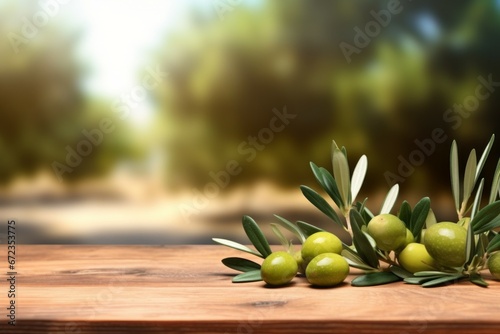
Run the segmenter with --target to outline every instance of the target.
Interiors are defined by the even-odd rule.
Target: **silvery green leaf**
[[[405,284],[406,283],[413,284],[421,284],[427,281],[429,281],[437,278],[444,277],[441,275],[435,275],[433,276],[423,276],[419,277],[419,276],[408,277],[404,279]]]
[[[491,253],[497,250],[500,250],[500,234],[496,234],[489,242],[487,248],[487,253]]]
[[[371,267],[363,262],[363,260],[358,256],[353,253],[350,252],[345,249],[343,249],[341,253],[341,254],[346,260],[351,267],[357,268],[359,269],[369,271],[377,269],[372,267]]]
[[[471,195],[475,184],[475,179],[477,163],[475,148],[470,153],[467,162],[465,170],[463,186],[463,191],[462,204],[464,208]]]
[[[413,275],[413,274],[409,272],[400,266],[393,265],[389,267],[390,271],[402,279],[403,279],[414,276]]]
[[[336,204],[340,208],[344,207],[342,201],[336,182],[330,172],[324,168],[320,168],[312,162],[310,162],[310,166],[317,181],[320,185],[323,188]]]
[[[290,241],[286,238],[278,227],[279,225],[275,223],[271,223],[270,226],[273,232],[276,236],[280,242],[287,250],[290,249],[291,245]]]
[[[397,198],[399,191],[399,186],[400,185],[396,184],[391,187],[391,188],[386,196],[379,214],[389,214],[392,209]]]
[[[371,273],[363,275],[357,277],[351,281],[351,285],[359,287],[366,286],[372,286],[386,284],[402,280],[401,278],[395,274],[391,272],[377,272],[375,273]]]
[[[344,210],[350,206],[350,202],[349,200],[351,196],[350,193],[350,174],[347,160],[345,155],[339,148],[335,148],[332,155],[333,175],[337,184],[343,202]]]
[[[474,227],[470,226],[467,230],[466,245],[466,260],[465,264],[469,264],[471,263],[476,251],[475,239],[474,234],[473,228]]]
[[[493,203],[496,199],[499,193],[500,187],[500,159],[499,159],[495,170],[489,199],[489,203]]]
[[[457,212],[460,210],[460,192],[459,173],[459,169],[458,154],[456,141],[454,140],[452,143],[450,155],[450,170],[451,182],[452,192]]]
[[[422,230],[428,216],[430,208],[430,201],[429,197],[424,197],[416,204],[414,208],[411,216],[410,225],[410,229],[412,233],[415,238],[416,242],[419,242]]]
[[[473,219],[475,215],[479,209],[479,206],[481,202],[482,195],[484,183],[484,178],[482,178],[478,187],[473,204],[473,206],[471,212],[470,218]]]
[[[300,188],[303,194],[313,205],[330,218],[336,223],[343,228],[345,228],[341,221],[334,209],[330,206],[326,200],[314,190],[306,186],[302,185]]]
[[[285,228],[297,236],[297,237],[300,241],[302,244],[304,242],[306,238],[300,228],[299,228],[294,224],[288,220],[278,215],[273,215],[279,220],[278,222],[281,226]]]
[[[484,166],[491,149],[495,139],[495,135],[493,134],[490,139],[477,165],[475,176],[475,177],[476,182]]]
[[[351,182],[351,193],[352,197],[351,202],[354,202],[356,197],[358,194],[362,186],[366,173],[368,164],[366,155],[363,155],[359,160],[353,171]]]
[[[433,225],[437,223],[437,220],[434,213],[432,209],[429,209],[429,212],[427,217],[425,221],[425,228],[428,228]]]
[[[470,224],[474,229],[475,234],[483,233],[491,229],[490,226],[493,225],[493,226],[497,224],[498,218],[500,214],[500,201],[496,201],[486,206],[477,212],[473,219],[470,222]]]
[[[436,276],[453,276],[459,274],[456,272],[450,272],[438,271],[434,271],[430,270],[432,271],[422,271],[414,273],[414,276],[417,277]]]
[[[272,251],[267,240],[265,236],[255,221],[250,217],[245,215],[242,219],[242,223],[244,230],[247,235],[249,239],[255,247],[262,255],[265,258],[270,255]]]
[[[306,238],[311,235],[318,232],[324,231],[324,230],[311,224],[301,221],[297,221],[297,225],[301,230],[305,236]]]
[[[232,281],[234,283],[239,283],[250,282],[261,281],[262,279],[260,270],[254,270],[252,271],[248,271],[238,275],[233,278]]]
[[[401,205],[400,209],[398,213],[398,218],[402,221],[404,222],[405,226],[409,229],[410,229],[411,211],[411,207],[407,201],[405,200],[404,200]]]
[[[212,238],[213,241],[219,244],[238,250],[260,257],[264,257],[259,253],[242,244],[230,240],[219,238]]]
[[[488,287],[489,284],[478,274],[474,274],[469,278],[471,282],[481,287]]]
[[[496,228],[500,227],[500,216],[497,216],[491,220],[487,223],[483,225],[479,228],[476,230],[474,227],[474,233],[478,234],[490,231]]]
[[[353,235],[353,243],[359,256],[363,261],[365,263],[374,268],[379,268],[379,260],[377,254],[375,250],[366,236],[366,234],[361,231],[360,227],[363,223],[359,221],[363,219],[360,214],[355,210],[350,210],[350,218]]]
[[[224,265],[232,269],[243,272],[252,271],[261,269],[261,265],[252,261],[243,258],[235,257],[229,257],[223,259],[222,262]]]
[[[422,284],[420,285],[423,287],[433,287],[438,285],[442,285],[449,282],[453,281],[457,281],[462,278],[464,278],[463,274],[454,274],[456,275],[444,276],[433,279]]]

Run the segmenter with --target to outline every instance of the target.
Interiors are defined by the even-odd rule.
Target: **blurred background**
[[[0,221],[16,220],[19,243],[211,243],[211,236],[246,241],[240,223],[244,213],[253,217],[266,228],[275,213],[291,220],[302,220],[328,228],[334,225],[303,198],[298,186],[305,184],[319,190],[308,165],[310,161],[331,169],[330,151],[332,140],[347,148],[351,169],[363,153],[368,156],[368,173],[358,199],[368,198],[367,206],[376,213],[393,183],[401,185],[396,208],[404,198],[413,205],[424,196],[430,196],[438,220],[455,220],[449,177],[449,151],[452,140],[457,139],[462,170],[470,150],[475,147],[480,155],[492,134],[500,135],[498,112],[500,101],[500,0],[439,2],[431,1],[380,1],[146,0],[142,1],[54,0],[29,1],[1,0],[0,9]],[[486,196],[500,152],[499,142],[495,143],[484,171]],[[5,243],[6,223],[0,233]]]

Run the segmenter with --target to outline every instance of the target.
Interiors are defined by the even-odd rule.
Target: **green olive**
[[[271,285],[283,285],[289,283],[295,276],[297,274],[298,268],[297,262],[293,255],[283,251],[277,251],[269,255],[263,262],[261,268],[261,275],[263,280],[267,283]]]
[[[411,243],[406,246],[398,256],[398,261],[404,269],[412,273],[423,271],[431,271],[436,269],[434,268],[436,264],[434,259],[429,255],[424,245],[419,243]]]
[[[500,252],[495,252],[497,253],[493,253],[488,259],[487,262],[488,268],[490,272],[495,279],[500,280]]]
[[[398,217],[391,214],[380,214],[371,219],[367,227],[367,231],[374,239],[378,248],[385,251],[390,251],[399,249],[404,246],[407,239],[407,229],[403,222]]]
[[[346,260],[341,255],[334,253],[324,253],[317,256],[311,260],[306,269],[306,278],[311,284],[319,286],[333,286],[343,282],[349,273],[349,266]]]
[[[458,267],[464,265],[466,258],[466,243],[467,229],[452,222],[440,222],[428,228],[425,234],[424,245],[431,257],[435,259],[441,265],[449,267]]]
[[[314,258],[319,255],[325,253],[333,253],[340,254],[342,250],[342,243],[340,239],[335,235],[329,232],[321,231],[322,232],[317,232],[309,236],[305,241],[302,246],[301,254],[304,262],[305,266]]]

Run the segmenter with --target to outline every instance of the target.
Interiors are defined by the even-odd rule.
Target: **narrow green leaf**
[[[343,228],[345,228],[341,221],[334,209],[332,208],[324,198],[315,191],[307,186],[301,185],[300,188],[303,194],[313,205],[330,218],[336,223]]]
[[[475,179],[477,163],[476,153],[475,149],[472,149],[469,155],[466,166],[464,176],[463,188],[463,192],[462,203],[467,203],[472,193],[473,189],[475,185]]]
[[[230,268],[238,271],[245,272],[257,270],[260,270],[261,266],[259,264],[249,260],[243,258],[235,257],[230,257],[222,259],[222,263],[226,266]]]
[[[444,277],[441,275],[435,275],[433,276],[425,276],[419,277],[417,276],[405,278],[404,281],[405,283],[414,284],[419,284],[419,285],[425,282],[430,281],[437,278]]]
[[[332,159],[333,167],[333,174],[334,178],[337,183],[342,200],[344,208],[348,208],[350,205],[350,176],[348,164],[345,154],[336,147],[333,151]]]
[[[487,223],[476,230],[476,228],[474,228],[474,233],[477,234],[487,232],[496,228],[500,227],[500,216],[497,216]]]
[[[474,274],[476,275],[472,275],[469,279],[471,282],[481,287],[488,287],[489,284],[478,274]]]
[[[470,264],[476,252],[475,238],[473,228],[474,227],[470,226],[467,230],[466,245],[466,260],[465,264]]]
[[[456,141],[454,140],[452,143],[450,155],[450,168],[451,182],[452,192],[455,204],[456,209],[457,213],[460,209],[460,191],[459,174],[459,170],[458,153]]]
[[[238,250],[254,255],[259,257],[263,257],[263,255],[253,250],[246,246],[236,242],[230,240],[219,238],[212,238],[213,241],[219,244]]]
[[[278,224],[279,224],[286,229],[293,233],[300,241],[302,244],[305,240],[305,236],[301,230],[294,224],[288,220],[278,215],[274,215],[278,220]]]
[[[402,279],[408,278],[413,276],[414,275],[403,268],[399,266],[398,266],[393,265],[389,267],[390,271]]]
[[[432,209],[430,209],[427,217],[425,223],[425,228],[428,228],[437,223],[437,220],[434,213]],[[417,240],[420,241],[420,238]]]
[[[376,270],[376,268],[371,267],[365,263],[363,261],[359,256],[346,250],[347,249],[343,249],[341,253],[341,254],[346,260],[350,266],[356,268],[367,271]]]
[[[483,189],[484,185],[484,178],[482,178],[479,185],[477,190],[476,193],[472,208],[470,217],[472,220],[479,209],[479,207],[481,202]]]
[[[491,253],[497,250],[500,250],[500,234],[496,234],[489,242],[487,248],[487,253]]]
[[[430,201],[429,197],[424,197],[416,204],[414,208],[411,216],[410,225],[410,229],[416,240],[416,242],[419,242],[421,234],[422,228],[423,228],[429,213],[430,207]]]
[[[323,188],[336,204],[339,208],[342,206],[342,202],[340,194],[336,183],[333,177],[329,171],[324,168],[320,168],[312,162],[310,162],[310,166],[317,181],[320,185]]]
[[[457,274],[455,275],[449,276],[445,276],[431,280],[426,282],[421,285],[423,287],[432,287],[445,284],[446,283],[453,281],[458,281],[459,279],[465,277],[461,274]]]
[[[457,275],[457,272],[448,272],[438,271],[434,271],[430,270],[432,271],[422,271],[414,273],[415,278],[416,277],[435,276],[452,276]]]
[[[493,134],[490,139],[477,165],[475,176],[475,180],[477,181],[482,170],[493,145],[495,139],[495,135]]]
[[[499,193],[500,185],[500,159],[499,159],[495,170],[490,193],[489,202],[489,203],[493,203],[496,200]]]
[[[363,219],[359,213],[355,210],[350,210],[350,218],[353,235],[353,243],[359,256],[365,263],[374,268],[379,268],[379,262],[378,257],[375,250],[366,236],[359,227]]]
[[[301,221],[297,221],[297,226],[301,229],[303,233],[306,238],[315,233],[318,232],[324,231],[324,230],[311,224]]]
[[[500,201],[496,201],[486,206],[477,212],[477,213],[474,217],[470,222],[470,226],[473,226],[475,234],[483,233],[489,229],[482,229],[498,217],[500,214]]]
[[[248,271],[238,275],[233,278],[232,281],[234,283],[242,283],[249,282],[262,281],[261,272],[260,270],[254,270],[252,271]]]
[[[255,221],[250,217],[245,215],[242,220],[242,224],[245,232],[250,240],[257,250],[261,253],[264,258],[270,255],[272,252],[268,242],[263,233]]]
[[[405,223],[405,225],[409,230],[410,228],[410,222],[412,213],[411,211],[411,207],[407,201],[405,200],[404,200],[401,205],[398,215],[398,218]]]
[[[280,242],[283,247],[288,250],[291,248],[291,243],[283,234],[279,228],[279,225],[275,223],[271,223],[270,226],[273,232],[276,236]]]
[[[368,286],[372,286],[386,284],[399,281],[402,279],[395,274],[391,272],[377,272],[375,273],[371,273],[363,275],[357,277],[351,281],[351,285],[359,287]]]
[[[390,213],[399,193],[399,186],[400,185],[396,184],[395,185],[391,187],[391,188],[386,196],[380,211],[380,214],[385,214]]]
[[[351,202],[354,202],[362,186],[367,170],[368,163],[366,155],[362,155],[355,167],[352,175],[351,184],[351,193],[352,197]]]

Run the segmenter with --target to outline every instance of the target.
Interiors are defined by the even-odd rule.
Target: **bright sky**
[[[150,66],[154,68],[157,64],[147,64],[152,52],[159,48],[162,38],[168,30],[178,26],[182,21],[189,6],[199,4],[199,0],[173,0],[167,1],[163,0],[108,0],[104,1],[94,0],[85,0],[75,3],[78,17],[83,20],[83,39],[79,41],[82,58],[90,70],[84,87],[89,94],[102,96],[113,99],[118,98],[121,94],[129,92],[136,85],[144,66]],[[146,101],[136,108],[131,116],[133,122],[147,122],[151,113],[151,107]]]

